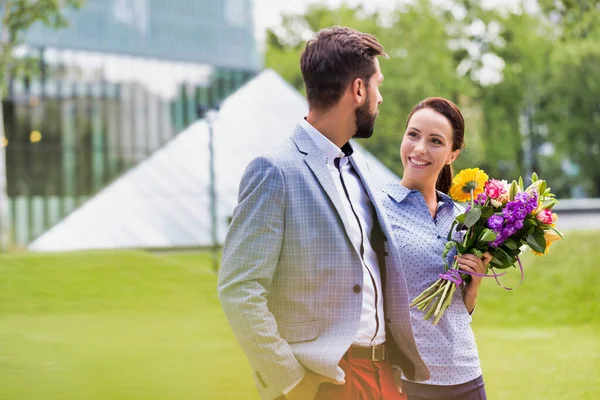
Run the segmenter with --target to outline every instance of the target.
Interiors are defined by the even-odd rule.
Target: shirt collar
[[[305,118],[302,118],[300,125],[309,135],[319,150],[321,150],[325,157],[327,162],[332,161],[338,157],[350,156],[354,152],[349,142],[344,145],[341,149],[338,147],[309,123]]]
[[[400,203],[407,197],[411,194],[420,193],[416,190],[412,190],[407,188],[398,182],[394,181],[390,181],[382,190],[398,203]],[[438,199],[438,203],[439,202],[445,205],[447,203],[454,203],[450,196],[436,189]]]

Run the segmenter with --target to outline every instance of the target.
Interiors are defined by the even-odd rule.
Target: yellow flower
[[[473,196],[475,198],[484,191],[484,186],[488,179],[488,175],[484,171],[477,168],[472,168],[470,169],[465,169],[455,176],[453,180],[453,184],[450,190],[450,196],[456,201],[461,202],[465,202],[471,199],[471,191],[473,191]]]
[[[552,243],[555,241],[562,239],[562,237],[556,231],[552,230],[545,230],[544,232],[544,236],[546,243],[546,248],[544,252],[545,253],[540,253],[533,250],[531,251],[537,256],[541,256],[547,254]]]

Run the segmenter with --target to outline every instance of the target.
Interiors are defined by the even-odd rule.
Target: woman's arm
[[[481,259],[472,254],[466,254],[458,258],[458,265],[460,269],[466,271],[483,275],[486,273],[487,266],[493,257],[490,253],[486,252]],[[463,294],[463,298],[466,308],[469,313],[472,313],[475,307],[476,301],[481,283],[484,278],[481,276],[471,275],[471,280],[467,285]]]

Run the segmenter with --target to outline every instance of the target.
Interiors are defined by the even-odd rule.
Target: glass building
[[[17,61],[9,74],[8,90],[3,105],[6,133],[7,180],[13,244],[23,248],[100,190],[168,142],[198,118],[199,110],[217,107],[220,102],[261,70],[260,58],[254,35],[252,0],[87,0],[82,10],[68,10],[69,28],[55,31],[39,26],[33,27],[26,36],[26,45],[16,50]]]

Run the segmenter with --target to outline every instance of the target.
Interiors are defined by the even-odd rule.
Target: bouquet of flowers
[[[509,184],[505,181],[490,179],[486,173],[478,168],[462,170],[454,179],[450,194],[456,202],[469,202],[464,213],[454,219],[442,257],[444,261],[446,272],[439,275],[439,279],[412,301],[411,306],[426,311],[424,318],[427,320],[434,316],[433,324],[437,324],[449,305],[456,289],[465,282],[469,282],[471,275],[483,276],[496,278],[504,274],[494,271],[514,267],[518,262],[521,272],[521,282],[523,278],[523,271],[519,256],[522,252],[522,247],[527,246],[537,255],[546,254],[552,242],[563,238],[562,234],[555,229],[557,215],[550,210],[558,202],[544,180],[538,178],[537,174],[532,174],[530,186],[525,189],[522,178]],[[449,267],[446,256],[454,247],[459,255],[471,253],[481,258],[484,252],[489,252],[493,257],[485,274],[481,275],[459,270],[457,260]],[[452,240],[458,235],[453,232],[465,232],[461,240]],[[486,274],[491,270],[491,275]]]

